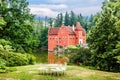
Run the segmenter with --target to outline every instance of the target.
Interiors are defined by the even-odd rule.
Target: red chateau
[[[62,25],[61,27],[49,28],[48,33],[48,51],[53,51],[54,49],[57,45],[65,47],[68,46],[75,45],[86,44],[86,31],[84,30],[79,22],[77,22],[76,25],[76,27],[72,26],[74,27],[66,26]]]

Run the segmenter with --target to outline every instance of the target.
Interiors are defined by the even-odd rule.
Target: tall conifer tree
[[[67,27],[68,26],[70,22],[68,21],[70,21],[68,12],[66,12],[65,15],[64,23]]]

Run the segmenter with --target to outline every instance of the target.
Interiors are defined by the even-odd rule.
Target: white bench
[[[44,74],[53,75],[59,75],[64,74],[65,71],[67,67],[66,62],[65,65],[59,64],[48,64],[44,66],[39,68],[40,72],[40,74]]]

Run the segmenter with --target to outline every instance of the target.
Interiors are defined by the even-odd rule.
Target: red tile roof
[[[51,35],[57,35],[60,28],[60,27],[56,27],[54,28],[49,28],[48,34]],[[83,32],[82,34],[84,37],[86,33],[85,30],[84,30],[79,22],[77,22],[75,29],[77,31],[82,31]],[[69,34],[73,34],[74,36],[75,33],[72,28],[73,27],[67,26],[62,25],[61,27],[65,27],[67,30],[67,31]]]
[[[75,30],[78,31],[82,31],[82,35],[85,36],[86,32],[82,27],[79,21],[78,23],[77,21]]]
[[[54,35],[58,34],[59,28],[60,27],[57,27],[53,28],[49,28],[48,34],[53,34]]]
[[[77,21],[75,30],[81,31],[83,29],[79,21],[78,23]]]
[[[72,28],[73,27],[68,26],[70,27],[66,27],[68,31],[69,34],[75,34],[75,33]]]
[[[61,27],[57,27],[53,28],[50,28],[48,32],[50,35],[54,35],[58,34],[59,28]],[[68,33],[71,34],[75,34],[75,33],[72,28],[73,27],[63,26],[63,25],[61,26],[66,28]]]

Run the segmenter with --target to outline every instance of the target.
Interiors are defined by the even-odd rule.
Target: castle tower
[[[75,30],[76,36],[76,44],[86,44],[86,33],[84,29],[82,27],[79,21],[78,23],[77,21]]]

